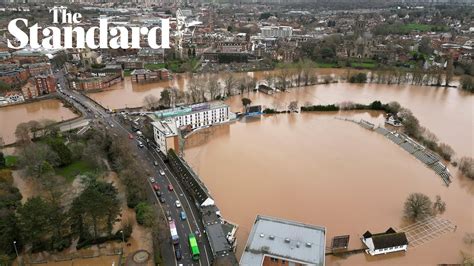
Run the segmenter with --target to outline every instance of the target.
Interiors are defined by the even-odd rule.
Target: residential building
[[[325,247],[326,229],[323,227],[305,224],[287,220],[258,215],[250,233],[240,261],[240,265],[315,265],[325,265]]]
[[[133,81],[141,83],[158,81],[163,80],[167,80],[171,77],[169,77],[169,72],[167,69],[161,68],[163,69],[156,70],[154,71],[146,69],[136,69],[131,72],[132,79]]]
[[[266,38],[270,37],[283,38],[291,37],[293,32],[293,28],[289,26],[265,26],[260,28],[262,37]]]
[[[154,64],[163,63],[164,61],[164,49],[163,49],[162,49],[142,48],[144,49],[140,49],[137,55],[138,55],[138,59],[146,63]]]
[[[173,120],[170,119],[166,120],[162,120],[156,121],[151,123],[153,127],[154,135],[154,139],[157,144],[159,149],[163,154],[167,154],[168,150],[171,149],[175,150],[179,150],[179,142],[178,129],[176,128],[176,124]]]
[[[52,68],[50,63],[33,63],[31,64],[24,64],[23,67],[27,69],[32,77],[38,76],[39,75],[48,75],[52,74]]]
[[[103,89],[108,88],[113,85],[122,81],[122,75],[118,74],[114,74],[116,75],[108,75],[104,77],[81,78],[79,78],[72,82],[72,86],[74,89],[83,90],[99,90]]]
[[[112,76],[120,75],[122,78],[123,76],[123,70],[121,65],[119,64],[108,64],[103,67],[99,68],[91,68],[90,72],[92,77],[104,77],[108,75],[114,75]]]
[[[404,232],[397,233],[393,228],[389,228],[386,232],[382,233],[373,234],[368,231],[363,234],[362,241],[368,248],[366,251],[369,254],[373,256],[375,255],[384,254],[402,251],[407,251],[408,241],[406,236]]]
[[[178,151],[178,130],[184,129],[191,130],[207,127],[217,124],[225,123],[230,121],[231,114],[229,110],[229,106],[221,102],[213,102],[209,103],[203,103],[163,110],[150,115],[149,116],[153,122],[154,134],[155,141],[158,145],[159,150],[165,154],[171,148]]]
[[[37,87],[36,86],[36,82],[35,82],[30,79],[25,85],[21,88],[23,96],[25,100],[32,99],[33,99],[39,96],[38,93]]]
[[[2,81],[12,86],[19,86],[27,81],[29,77],[29,74],[27,70],[23,68],[14,68],[16,69],[12,69],[0,70],[0,81]]]
[[[121,64],[123,69],[140,69],[144,68],[144,62],[141,60],[137,58],[127,57],[123,57],[119,58],[115,61],[119,64]]]
[[[54,76],[52,75],[45,76],[47,75],[45,75],[35,76],[35,84],[37,91],[38,95],[42,95],[49,94],[55,92],[56,92],[56,80]]]

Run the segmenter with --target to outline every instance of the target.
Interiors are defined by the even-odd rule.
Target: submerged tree
[[[411,193],[405,202],[404,207],[404,216],[408,219],[414,221],[419,221],[424,219],[432,215],[432,203],[429,197],[421,193]]]
[[[242,98],[242,104],[245,108],[249,105],[250,105],[252,101],[250,100],[252,99],[246,98]]]
[[[441,198],[438,194],[436,197],[435,203],[434,201],[433,206],[433,213],[436,214],[441,214],[445,212],[446,208],[446,204]]]

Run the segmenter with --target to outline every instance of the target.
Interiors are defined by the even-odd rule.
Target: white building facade
[[[398,233],[393,229],[389,228],[385,233],[372,234],[368,231],[363,235],[362,240],[367,248],[365,252],[373,256],[377,255],[390,253],[403,251],[407,251],[408,243],[405,233],[402,232]]]
[[[171,148],[175,150],[179,147],[179,130],[183,129],[194,130],[228,122],[231,120],[232,114],[229,110],[229,106],[221,102],[210,102],[175,108],[160,111],[148,116],[155,122],[151,123],[153,127],[154,134],[154,138],[159,150],[165,154]]]
[[[261,36],[265,38],[275,37],[278,38],[282,38],[291,37],[293,32],[293,28],[289,26],[265,26],[260,28],[261,32]]]

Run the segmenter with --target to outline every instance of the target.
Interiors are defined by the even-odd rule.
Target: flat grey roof
[[[215,223],[217,224],[207,225],[205,226],[206,232],[208,236],[213,255],[215,256],[220,255],[223,253],[228,253],[232,251],[232,248],[228,242],[224,231],[221,223]]]
[[[262,216],[258,215],[250,233],[246,246],[240,261],[240,265],[261,265],[265,256],[269,256],[310,265],[324,265],[325,261],[325,228],[319,226],[309,225],[277,218]]]

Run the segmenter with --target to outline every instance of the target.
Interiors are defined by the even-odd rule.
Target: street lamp
[[[16,257],[17,255],[19,265],[23,265],[21,263],[21,258],[19,256],[18,250],[16,246],[16,241],[13,241],[14,248],[16,253]]]
[[[123,230],[120,230],[120,232],[122,236],[122,254],[124,254],[124,241],[125,243],[124,238],[124,234]]]

